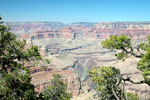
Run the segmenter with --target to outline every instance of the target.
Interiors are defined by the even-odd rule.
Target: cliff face
[[[146,35],[150,33],[150,22],[110,22],[94,23],[87,23],[81,22],[79,23],[65,24],[57,22],[33,22],[35,23],[30,22],[28,23],[5,23],[6,25],[11,27],[11,31],[17,34],[22,38],[34,40],[33,39],[53,38],[57,38],[74,39],[88,38],[99,39],[105,39],[114,34],[118,35],[122,34],[133,35],[136,37],[141,38],[139,39],[145,38]],[[135,37],[134,39],[136,39]]]
[[[43,71],[43,70],[35,68],[36,69],[32,69],[32,83],[36,86],[35,90],[38,91],[42,92],[44,87],[45,87],[51,83],[52,75],[55,74],[60,74],[62,75],[62,79],[67,85],[67,89],[69,92],[73,92],[73,96],[78,96],[80,93],[81,87],[85,86],[89,86],[91,88],[95,88],[95,84],[91,84],[91,81],[88,74],[88,70],[92,67],[96,65],[99,66],[113,66],[113,65],[120,69],[123,74],[131,74],[135,76],[135,79],[139,79],[139,77],[141,78],[139,70],[137,74],[136,64],[134,65],[136,69],[131,69],[134,67],[128,68],[133,65],[124,63],[119,63],[115,56],[114,56],[116,52],[114,51],[109,51],[105,49],[102,47],[100,42],[105,39],[112,35],[116,35],[125,34],[131,36],[132,40],[137,40],[142,42],[144,38],[145,39],[146,39],[146,35],[150,35],[150,23],[148,22],[117,22],[115,23],[104,23],[92,24],[91,26],[89,22],[88,24],[82,23],[76,23],[68,25],[61,26],[61,25],[50,26],[50,25],[38,23],[27,25],[27,23],[18,24],[17,26],[17,23],[11,25],[11,27],[15,27],[15,28],[11,30],[15,33],[15,31],[18,31],[18,37],[27,39],[27,42],[30,44],[39,46],[40,52],[43,56],[47,56],[51,61],[51,66],[54,67]],[[128,88],[126,89],[135,91],[137,87],[130,86],[130,84],[127,84]],[[25,29],[27,30],[25,31],[30,33],[20,34],[21,30],[23,30]],[[140,90],[140,87],[144,89],[143,87],[139,86],[138,90]],[[82,79],[83,83],[81,85],[81,81]],[[132,71],[129,73],[127,72]],[[17,28],[17,30],[14,29]],[[82,95],[82,90],[81,93]]]
[[[95,25],[96,28],[103,29],[150,29],[150,22],[101,22],[103,23],[99,23]]]
[[[35,68],[37,69],[32,69],[33,72],[31,76],[32,78],[32,82],[35,86],[35,90],[39,92],[42,92],[44,88],[45,87],[50,85],[51,83],[52,78],[53,80],[53,74],[58,74],[62,75],[62,78],[61,78],[63,82],[67,85],[67,90],[68,92],[72,92],[73,94],[73,96],[78,96],[80,94],[81,86],[81,82],[79,76],[73,72],[68,70],[53,70],[55,69],[48,70],[44,70],[44,71],[40,69],[39,69]]]
[[[35,32],[37,30],[53,30],[61,28],[65,26],[65,24],[57,22],[11,22],[9,23],[10,22],[4,24],[11,27],[11,31],[17,34],[34,33],[32,32]]]

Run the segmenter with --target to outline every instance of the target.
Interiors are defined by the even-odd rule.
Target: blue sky
[[[116,21],[150,21],[150,0],[0,0],[1,5],[0,6],[0,14],[5,22],[17,22],[42,21],[61,22],[65,23],[78,22],[95,22]]]

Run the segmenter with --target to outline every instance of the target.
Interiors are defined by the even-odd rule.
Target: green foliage
[[[138,84],[141,83],[145,83],[149,85],[150,87],[150,36],[147,36],[147,40],[149,40],[145,43],[141,43],[135,47],[131,45],[131,39],[128,37],[124,35],[118,36],[118,37],[114,35],[109,38],[111,39],[106,39],[106,40],[102,42],[103,47],[108,49],[112,49],[114,50],[116,49],[122,51],[116,54],[117,58],[121,60],[125,60],[125,59],[130,56],[127,55],[131,55],[135,57],[140,58],[140,60],[137,65],[137,68],[142,71],[142,73],[144,80],[140,82],[138,82]],[[134,83],[133,81],[132,83]]]
[[[25,40],[23,41],[17,40],[16,35],[11,32],[10,32],[9,28],[6,27],[0,22],[0,61],[0,99],[3,100],[32,100],[36,99],[36,94],[34,91],[34,87],[30,82],[31,80],[30,73],[29,69],[28,69],[23,66],[24,62],[30,61],[33,59],[40,59],[40,55],[36,46],[32,46],[32,47],[26,50],[24,50],[25,44],[26,46],[26,42]]]
[[[149,85],[150,85],[150,49],[149,47],[146,51],[146,52],[139,62],[138,63],[137,67],[138,66],[137,68],[142,71],[143,78],[144,78],[146,83]]]
[[[51,81],[51,85],[46,88],[43,94],[44,100],[70,100],[72,98],[72,94],[70,93],[65,92],[67,91],[66,85],[61,81],[61,76],[56,74],[56,76],[54,73],[53,77],[55,78]]]
[[[119,53],[115,55],[119,60],[125,61],[126,58],[128,58],[128,54],[123,52],[119,52]]]
[[[91,77],[93,81],[97,83],[97,91],[100,92],[100,99],[105,100],[127,100],[126,98],[129,100],[139,100],[139,98],[137,94],[127,93],[127,97],[126,96],[125,94],[126,94],[123,90],[124,90],[124,82],[127,81],[128,81],[134,84],[141,84],[145,83],[150,86],[150,36],[147,36],[147,42],[143,43],[139,43],[138,45],[133,45],[130,38],[128,36],[124,35],[117,36],[113,35],[109,38],[111,39],[106,39],[106,40],[102,42],[103,47],[107,49],[114,50],[118,50],[117,54],[115,55],[119,60],[123,60],[123,61],[130,56],[133,56],[137,58],[140,58],[140,60],[137,64],[137,69],[139,69],[142,73],[144,80],[136,82],[132,81],[128,76],[126,79],[121,76],[119,70],[111,67],[100,67],[102,68],[96,67],[92,67],[94,68],[90,71],[89,72]],[[116,97],[115,94],[113,92],[112,86],[113,86],[116,94]],[[121,85],[122,83],[122,87]],[[117,84],[119,85],[116,85]]]
[[[1,21],[0,22],[0,100],[71,100],[69,99],[73,96],[71,94],[66,92],[66,85],[60,80],[61,76],[59,75],[54,75],[54,79],[52,81],[52,85],[45,90],[44,93],[37,94],[34,90],[34,85],[31,84],[30,70],[28,68],[24,67],[24,64],[31,61],[32,62],[40,60],[44,62],[46,64],[50,64],[50,60],[48,59],[44,59],[41,57],[37,46],[32,46],[31,48],[27,49],[25,49],[26,42],[25,40],[21,41],[17,39],[16,35],[11,32],[10,32],[9,28],[5,27],[2,23],[2,21]],[[44,69],[45,67],[46,66],[42,67]],[[1,17],[0,16],[0,21],[1,19]]]
[[[46,59],[46,61],[49,65],[50,63],[50,59]]]
[[[54,79],[52,81],[52,85],[45,89],[44,94],[42,93],[39,94],[34,91],[34,85],[31,84],[30,70],[28,68],[24,67],[24,64],[27,63],[36,61],[35,62],[39,60],[44,62],[46,64],[50,64],[50,60],[48,59],[44,59],[41,57],[37,46],[31,46],[31,48],[27,49],[25,49],[26,42],[25,40],[21,41],[17,39],[16,35],[11,32],[10,32],[9,28],[5,27],[2,22],[3,21],[0,21],[0,100],[70,100],[70,99],[72,96],[72,94],[66,92],[66,85],[60,80],[61,76],[59,75],[54,75]],[[45,69],[45,66],[41,68]],[[1,16],[0,19],[1,20]]]
[[[122,35],[118,37],[116,35],[112,35],[111,37],[110,35],[110,39],[106,39],[106,40],[102,42],[103,47],[107,49],[116,50],[114,49],[119,50],[123,50],[117,54],[116,55],[117,58],[121,60],[122,58],[123,62],[128,56],[128,52],[129,53],[128,49],[132,50],[131,47],[131,39],[125,35]]]
[[[129,40],[132,40],[125,35],[122,35],[118,37],[116,35],[112,35],[111,37],[110,35],[110,39],[106,39],[106,40],[102,42],[103,47],[109,49],[119,49],[117,50],[124,48],[130,48],[131,46],[131,41]]]
[[[128,100],[139,100],[139,98],[138,94],[136,94],[128,92],[127,95]]]
[[[120,71],[114,67],[104,67],[106,66],[98,67],[94,66],[91,71],[89,71],[90,76],[92,79],[97,85],[97,91],[99,92],[99,96],[101,100],[117,100],[117,98],[122,99],[120,98],[125,98],[124,94],[124,90],[123,89],[120,85],[120,84],[122,80],[121,81]]]

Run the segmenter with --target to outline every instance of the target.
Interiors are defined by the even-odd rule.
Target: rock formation
[[[53,74],[58,74],[62,75],[62,78],[61,78],[63,82],[67,85],[67,91],[73,93],[73,96],[78,96],[80,94],[81,86],[81,81],[79,76],[73,72],[68,70],[56,70],[52,69],[48,70],[49,69],[45,70],[42,70],[42,68],[35,68],[33,69],[32,67],[32,72],[31,76],[32,78],[32,82],[35,86],[35,90],[39,92],[42,92],[43,91],[45,87],[49,86],[51,83],[51,79],[53,79]]]
[[[67,84],[67,91],[72,92],[74,96],[82,95],[82,93],[85,93],[85,89],[90,95],[90,91],[94,91],[96,85],[91,82],[88,74],[88,70],[95,66],[115,66],[120,69],[122,74],[132,76],[136,80],[142,78],[140,72],[136,68],[136,62],[130,62],[133,58],[130,59],[125,62],[121,62],[116,59],[115,55],[116,51],[109,51],[101,47],[101,41],[108,38],[112,35],[118,35],[125,34],[129,36],[134,40],[133,44],[136,45],[136,43],[142,42],[146,40],[146,36],[150,34],[150,22],[114,22],[92,23],[74,23],[70,24],[54,23],[48,23],[50,22],[44,23],[41,22],[37,23],[5,23],[12,28],[12,32],[16,33],[18,37],[26,39],[28,44],[37,45],[39,48],[41,55],[46,57],[51,60],[51,65],[44,70],[40,68],[32,68],[32,83],[36,86],[35,90],[42,92],[46,86],[51,84],[52,74],[61,74],[63,82]],[[149,87],[145,85],[136,86],[126,82],[126,90],[134,92],[141,94],[145,93],[144,89]]]
[[[88,23],[84,22],[68,24],[65,24],[57,22],[35,22],[19,23],[15,23],[11,22],[13,23],[5,23],[6,25],[11,27],[11,31],[15,33],[22,38],[29,39],[34,39],[53,38],[60,38],[71,39],[86,38],[101,39],[105,39],[109,37],[110,35],[117,34],[115,35],[125,34],[134,36],[133,40],[140,39],[145,39],[145,36],[149,34],[150,34],[150,22],[110,22],[94,23]]]

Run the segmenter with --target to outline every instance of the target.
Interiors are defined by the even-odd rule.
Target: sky
[[[56,22],[68,23],[77,22],[101,22],[122,21],[150,21],[150,0],[0,0],[0,14],[5,22],[39,22],[43,21]]]

